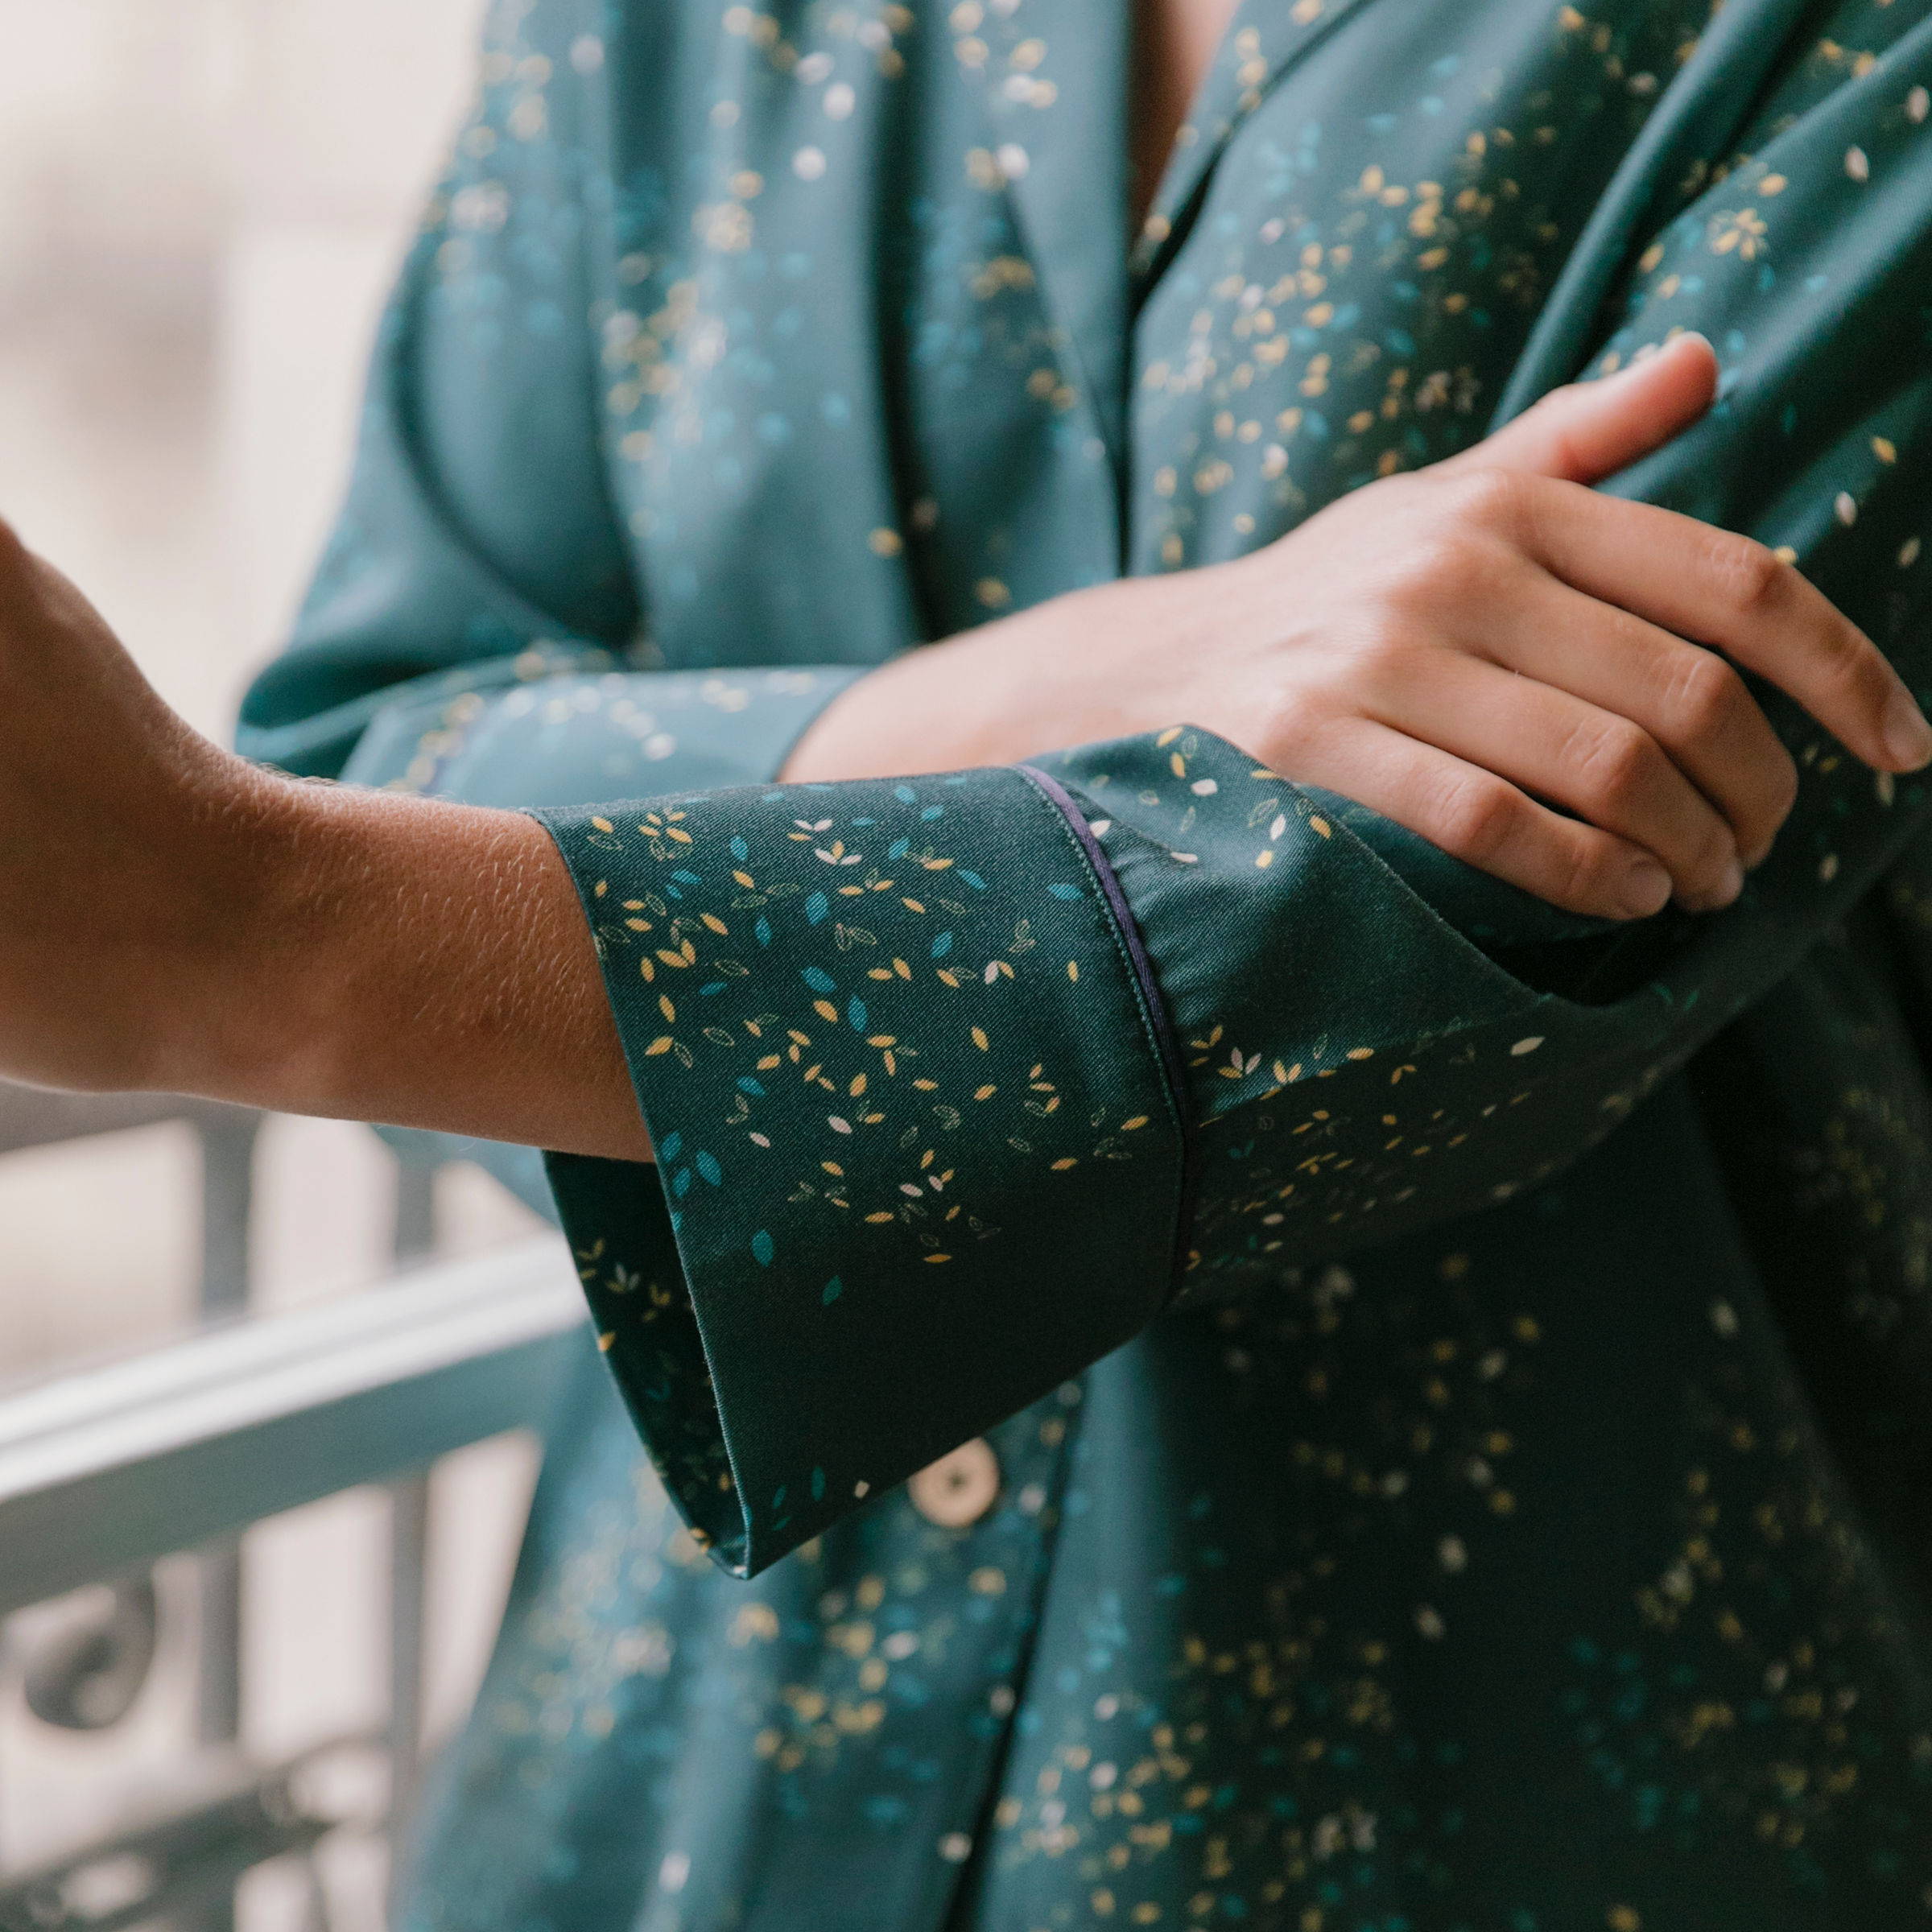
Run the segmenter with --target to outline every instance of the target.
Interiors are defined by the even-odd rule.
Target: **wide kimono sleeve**
[[[1174,1301],[1265,1290],[1286,1270],[1505,1199],[1550,1174],[1613,1128],[1719,1027],[1779,979],[1926,827],[1926,782],[1876,776],[1769,691],[1761,695],[1800,763],[1801,797],[1771,856],[1726,912],[1608,928],[1563,919],[1347,802],[1298,788],[1220,739],[1184,726],[1007,769],[894,782],[730,790],[544,813],[594,927],[658,1168],[553,1157],[550,1169],[614,1372],[680,1506],[729,1568],[749,1573],[1125,1340]],[[1932,277],[1932,147],[1923,136],[1932,26],[1922,22],[1875,64],[1775,127],[1748,163],[1687,200],[1669,122],[1594,225],[1538,336],[1517,401],[1587,365],[1695,326],[1719,345],[1725,388],[1711,415],[1615,485],[1779,545],[1878,640],[1922,696],[1930,695],[1923,530],[1932,477],[1932,382],[1923,349]],[[1657,217],[1657,182],[1681,204]]]
[[[246,754],[291,771],[518,806],[750,780],[775,772],[803,726],[864,667],[795,664],[685,671],[659,671],[612,484],[600,332],[613,215],[606,93],[591,0],[555,0],[539,12],[512,5],[490,9],[476,105],[428,208],[379,328],[347,500],[284,651],[262,671],[244,700],[237,742]],[[758,639],[745,639],[745,663],[762,664]]]

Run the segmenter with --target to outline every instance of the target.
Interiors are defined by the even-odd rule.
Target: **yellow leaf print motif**
[[[1754,208],[1720,211],[1710,217],[1709,246],[1713,254],[1721,255],[1736,251],[1741,261],[1755,261],[1767,246],[1768,223]]]

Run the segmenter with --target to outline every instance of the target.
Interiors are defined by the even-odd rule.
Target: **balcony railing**
[[[134,1357],[44,1381],[0,1401],[0,1620],[88,1584],[105,1585],[97,1608],[34,1644],[0,1620],[0,1677],[17,1682],[36,1721],[72,1731],[109,1729],[128,1715],[149,1678],[164,1612],[153,1566],[180,1551],[196,1552],[196,1742],[163,1806],[130,1816],[109,1831],[27,1866],[12,1863],[0,1843],[0,1932],[105,1931],[163,1922],[183,1932],[221,1932],[233,1923],[234,1889],[245,1873],[271,1858],[303,1861],[308,1927],[326,1932],[328,1906],[313,1860],[331,1834],[355,1830],[394,1835],[414,1796],[422,1747],[425,1553],[430,1527],[429,1467],[447,1453],[510,1429],[540,1425],[584,1312],[561,1242],[543,1237],[478,1257],[418,1265],[377,1290],[287,1313],[247,1315],[251,1177],[258,1116],[192,1101],[52,1096],[0,1086],[0,1154],[168,1119],[188,1121],[202,1143],[204,1209],[201,1304],[212,1325]],[[328,1738],[293,1757],[258,1762],[243,1745],[242,1532],[259,1519],[364,1484],[382,1484],[390,1499],[386,1719],[380,1732]],[[428,1174],[402,1170],[394,1245],[406,1263],[434,1239]],[[373,1761],[381,1778],[329,1777],[337,1758]],[[342,1801],[343,1789],[378,1791],[374,1803]]]

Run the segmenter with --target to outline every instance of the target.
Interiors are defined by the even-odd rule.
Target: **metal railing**
[[[237,1109],[155,1096],[67,1096],[0,1085],[0,1154],[163,1121],[188,1121],[200,1139],[204,1212],[200,1302],[213,1326],[129,1359],[52,1378],[0,1401],[0,1619],[91,1583],[109,1585],[97,1609],[33,1646],[0,1634],[0,1675],[17,1679],[37,1720],[70,1730],[107,1729],[127,1716],[149,1679],[163,1612],[153,1566],[183,1550],[196,1551],[196,1748],[163,1806],[127,1818],[114,1831],[27,1868],[10,1868],[0,1844],[0,1932],[99,1932],[164,1922],[180,1932],[227,1932],[237,1881],[259,1863],[292,1854],[305,1861],[308,1925],[323,1932],[328,1905],[312,1856],[328,1834],[347,1824],[374,1825],[393,1838],[415,1793],[422,1740],[424,1585],[431,1463],[451,1450],[542,1420],[584,1311],[560,1241],[537,1239],[480,1257],[420,1265],[374,1291],[287,1313],[237,1319],[248,1306],[253,1162],[261,1117]],[[262,1517],[369,1483],[388,1491],[387,1719],[381,1735],[333,1738],[281,1763],[256,1763],[243,1747],[242,1532]],[[387,1773],[378,1815],[357,1818],[319,1796],[328,1759],[345,1752],[378,1757]],[[394,1245],[400,1263],[416,1259],[434,1243],[430,1172],[401,1166]]]

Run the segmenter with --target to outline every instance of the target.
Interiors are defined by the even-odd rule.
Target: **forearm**
[[[192,964],[152,1083],[290,1112],[369,1120],[617,1158],[648,1158],[649,1148],[601,979],[595,945],[568,875],[543,828],[523,815],[345,786],[295,782],[262,773],[251,786],[247,825],[231,847],[246,856],[247,910],[239,929],[210,935],[206,953]]]
[[[144,1084],[295,1113],[369,1120],[615,1158],[649,1158],[650,1150],[600,971],[597,948],[571,877],[543,827],[524,814],[357,786],[293,781],[236,762],[238,806],[211,871],[225,915],[202,921],[207,940],[172,997]],[[1065,700],[1016,708],[1014,694],[1042,685],[1025,673],[1064,625],[1059,606],[1026,613],[883,667],[847,689],[805,734],[784,775],[827,782],[1005,762],[1065,742]]]
[[[229,842],[250,879],[233,896],[249,908],[239,936],[230,928],[204,963],[154,1084],[300,1113],[365,1119],[617,1158],[649,1158],[650,1150],[600,972],[597,947],[572,880],[543,827],[526,815],[354,786],[299,782],[254,773],[246,837]],[[1034,611],[886,666],[847,689],[806,733],[783,775],[822,782],[1002,763],[1064,743],[1064,703],[1016,709],[1026,671],[1061,620]]]
[[[169,1034],[169,1052],[152,1083],[295,1113],[364,1119],[622,1159],[650,1155],[583,906],[547,833],[526,815],[359,787],[291,782],[270,773],[250,773],[247,836],[229,843],[249,880],[232,896],[249,908],[239,936],[231,927],[195,976],[200,990]],[[847,688],[804,735],[783,775],[821,782],[1008,762],[1067,742],[1066,650],[1052,701],[1016,706],[1017,693],[1044,700],[1044,677],[1028,678],[1079,598],[1021,615],[888,664]],[[1088,722],[1103,733],[1110,719],[1096,705]]]

